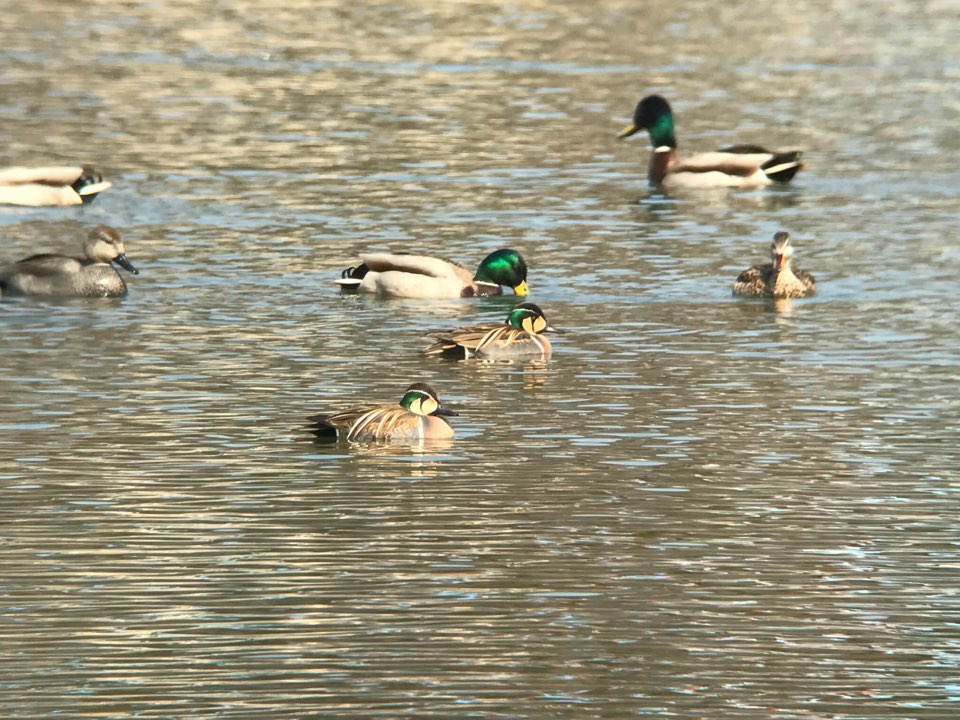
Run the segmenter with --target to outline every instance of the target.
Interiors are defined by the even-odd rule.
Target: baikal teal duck
[[[453,358],[505,359],[529,356],[548,356],[552,349],[551,342],[542,334],[548,332],[562,333],[562,331],[550,326],[542,310],[535,303],[521,303],[514,308],[504,323],[486,323],[457,328],[449,331],[437,331],[427,334],[436,341],[424,350],[425,354]]]
[[[328,414],[315,415],[308,418],[308,430],[318,438],[330,440],[343,439],[350,441],[383,441],[416,442],[427,440],[446,440],[454,437],[454,430],[444,418],[458,414],[443,407],[436,392],[429,384],[416,383],[408,387],[398,405],[377,405],[367,404]]]
[[[803,166],[800,150],[772,152],[760,146],[745,144],[732,146],[713,152],[702,153],[684,157],[680,154],[675,134],[672,110],[667,100],[658,95],[649,95],[636,105],[632,122],[620,132],[618,138],[625,139],[644,129],[648,131],[653,150],[649,161],[648,178],[650,183],[667,191],[689,189],[731,187],[742,188],[789,182]]]

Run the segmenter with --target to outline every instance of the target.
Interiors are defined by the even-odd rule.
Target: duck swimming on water
[[[103,180],[102,176],[94,169],[77,166],[51,166],[47,167],[12,167],[0,169],[0,204],[8,204],[26,206],[63,206],[87,204],[93,201],[99,193],[111,187],[111,183]]]
[[[551,342],[542,334],[546,332],[564,332],[549,325],[543,312],[536,304],[527,302],[516,305],[504,323],[486,323],[458,328],[448,331],[438,331],[427,334],[437,340],[422,352],[428,355],[437,355],[450,358],[464,358],[475,357],[489,359],[501,359],[533,355],[548,356],[551,352]]]
[[[382,253],[361,255],[362,264],[346,269],[337,283],[345,290],[355,290],[387,297],[433,299],[440,299],[503,294],[503,286],[512,288],[516,296],[526,296],[529,292],[526,281],[528,272],[526,263],[519,253],[511,249],[502,249],[493,252],[483,259],[473,275],[464,265],[428,256]]]
[[[791,266],[793,251],[788,232],[780,231],[775,234],[771,246],[771,263],[753,267],[740,273],[733,286],[733,294],[744,296],[762,296],[776,298],[799,298],[812,296],[815,292],[815,281],[812,275],[802,270],[794,270]]]
[[[21,295],[67,297],[112,297],[124,295],[127,291],[126,283],[114,267],[113,262],[135,275],[140,273],[127,258],[120,234],[116,229],[105,225],[100,225],[90,230],[83,244],[84,258],[55,254],[37,254],[0,268],[0,295]]]
[[[681,157],[675,136],[672,110],[667,100],[658,95],[651,95],[642,99],[636,106],[632,122],[617,135],[622,140],[644,129],[648,130],[653,150],[649,161],[648,176],[650,184],[660,186],[665,190],[730,187],[742,188],[789,182],[803,165],[800,151],[772,152],[758,145],[736,145],[716,151]]]
[[[408,387],[398,405],[364,405],[329,414],[310,416],[307,429],[319,438],[332,440],[340,438],[352,441],[411,441],[451,439],[454,435],[453,429],[444,418],[458,414],[443,407],[436,392],[429,384],[415,383]]]

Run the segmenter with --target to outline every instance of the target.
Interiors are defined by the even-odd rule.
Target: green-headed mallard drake
[[[98,193],[111,187],[111,183],[103,180],[100,174],[93,169],[76,166],[12,167],[0,169],[0,204],[8,204],[28,206],[63,206],[87,204],[93,201]]]
[[[458,328],[448,331],[435,331],[427,334],[436,340],[432,345],[424,350],[424,354],[455,358],[475,357],[489,359],[499,359],[533,355],[546,356],[551,352],[551,342],[541,333],[550,332],[563,332],[549,325],[542,310],[535,303],[521,303],[512,310],[504,323],[486,323]]]
[[[351,289],[389,297],[433,299],[468,297],[484,295],[502,295],[502,286],[511,287],[517,296],[527,296],[527,265],[519,253],[511,249],[501,249],[491,253],[481,262],[473,276],[464,265],[428,256],[382,253],[361,255],[362,265],[346,269],[337,283],[344,289]]]
[[[308,430],[319,438],[330,439],[344,438],[350,441],[415,441],[451,439],[455,431],[443,417],[458,414],[443,408],[436,392],[431,386],[423,383],[415,383],[406,390],[398,405],[364,405],[325,415],[316,415],[309,418]]]
[[[91,229],[83,244],[85,258],[78,258],[55,254],[37,254],[0,268],[0,295],[19,295],[77,297],[111,297],[123,295],[127,292],[126,283],[111,263],[115,263],[134,274],[140,274],[126,256],[120,233],[112,227],[101,225]]]
[[[733,294],[745,296],[761,296],[777,298],[799,298],[811,296],[815,293],[815,282],[813,276],[802,270],[792,270],[791,265],[793,250],[787,231],[775,233],[771,247],[772,262],[761,266],[754,266],[740,273],[733,286]]]
[[[703,153],[684,158],[680,156],[674,132],[674,122],[670,104],[660,95],[650,95],[641,100],[636,107],[632,123],[621,131],[619,138],[626,138],[644,129],[648,130],[653,150],[649,164],[648,174],[649,182],[666,190],[690,188],[750,187],[789,182],[803,165],[800,151],[772,152],[758,145],[737,145],[714,152]]]

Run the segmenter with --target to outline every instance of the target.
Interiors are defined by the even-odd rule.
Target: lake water
[[[75,252],[86,227],[103,222],[122,229],[129,258],[141,269],[124,300],[64,301],[0,300],[0,715],[7,718],[773,718],[777,720],[954,718],[960,699],[960,390],[958,111],[960,5],[956,2],[556,2],[222,3],[7,2],[0,19],[1,163],[94,163],[115,185],[87,210],[0,208],[3,262],[41,251]],[[549,361],[482,364],[422,358],[423,330],[506,317],[514,297],[437,302],[341,297],[332,281],[367,248],[440,254],[475,266],[488,251],[510,245],[529,260],[531,297],[564,330]],[[646,187],[647,137],[615,140],[640,97],[655,91],[673,100],[681,146],[692,151],[746,141],[804,149],[808,167],[787,187],[669,197]],[[317,445],[300,429],[307,415],[365,400],[392,403],[414,381],[430,381],[457,416],[455,442],[424,447]],[[798,266],[817,276],[818,296],[778,308],[730,296],[737,272],[765,258],[774,231],[791,232]]]

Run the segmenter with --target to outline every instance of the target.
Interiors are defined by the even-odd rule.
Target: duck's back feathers
[[[326,437],[330,438],[343,437],[349,440],[363,439],[364,435],[373,435],[379,426],[382,431],[384,426],[395,425],[407,426],[419,419],[400,406],[383,406],[371,405],[352,408],[325,415],[316,415],[308,418],[308,429],[318,437]]]
[[[0,169],[0,203],[27,206],[60,206],[79,205],[91,201],[98,193],[111,187],[111,183],[104,181],[96,171],[78,166],[43,166],[39,167],[12,167]]]
[[[490,359],[533,354],[542,355],[550,352],[551,346],[548,339],[539,334],[533,334],[506,324],[498,323],[487,323],[460,328],[446,332],[439,331],[428,334],[437,341],[424,350],[424,354],[455,358],[465,358],[473,356]]]
[[[815,279],[811,274],[803,270],[793,270],[794,274],[804,287],[805,291],[803,295],[805,297],[815,294]]]
[[[687,157],[674,152],[668,163],[662,167],[663,161],[658,159],[656,152],[651,160],[651,181],[675,186],[692,187],[753,187],[777,182],[784,183],[789,181],[803,165],[799,150],[773,154],[759,146],[741,145],[714,152],[701,153]]]
[[[344,272],[347,276],[337,281],[341,286],[381,295],[406,298],[439,298],[460,297],[472,284],[472,274],[463,266],[444,260],[427,256],[384,253],[361,254],[362,265]]]
[[[760,266],[754,266],[740,273],[733,286],[733,293],[737,295],[750,296],[759,296],[765,294],[767,285],[766,279],[772,272],[772,265],[768,264],[762,267]]]
[[[744,296],[762,296],[780,298],[795,298],[808,297],[815,294],[815,280],[811,274],[803,270],[792,270],[780,277],[774,272],[773,265],[769,263],[762,266],[754,266],[740,273],[733,286],[733,294]]]
[[[316,415],[309,418],[307,429],[318,438],[333,439],[341,438],[351,441],[376,441],[438,439],[453,438],[453,428],[441,417],[419,415],[412,413],[400,406],[379,406],[373,405],[354,408],[327,415]]]
[[[471,273],[464,266],[442,259],[429,256],[383,253],[361,254],[362,261],[371,271],[380,272],[395,271],[423,275],[436,278],[446,278],[452,275],[464,279],[468,282],[473,279]]]

